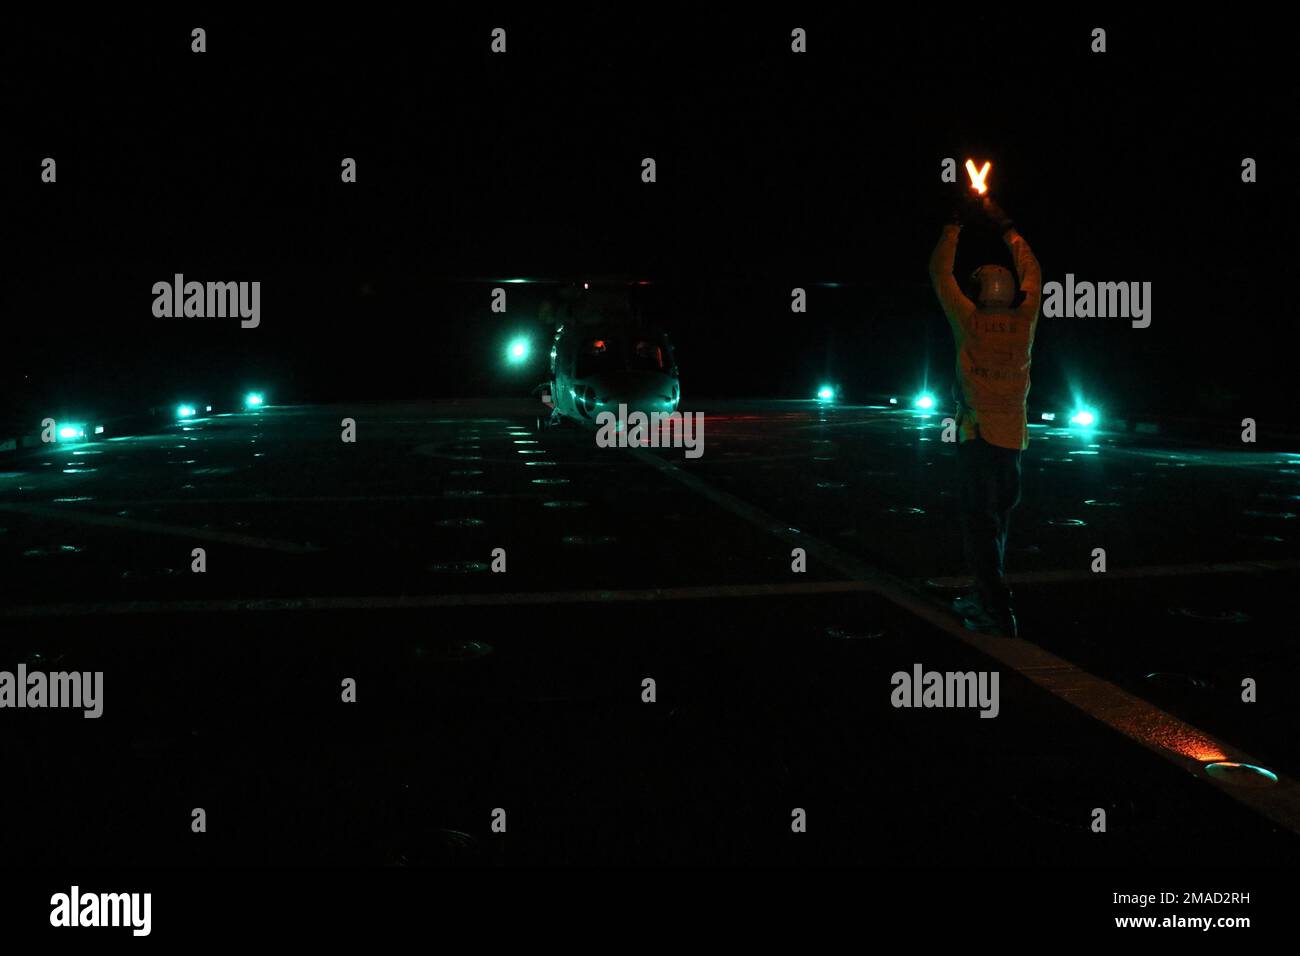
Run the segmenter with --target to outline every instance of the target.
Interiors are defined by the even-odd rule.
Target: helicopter
[[[646,320],[632,299],[634,290],[648,281],[619,280],[590,280],[561,287],[542,304],[539,315],[544,323],[554,325],[548,380],[535,389],[547,410],[537,418],[539,430],[570,422],[594,428],[601,412],[617,413],[621,404],[628,411],[670,413],[676,410],[681,398],[679,372],[670,338],[660,327]]]

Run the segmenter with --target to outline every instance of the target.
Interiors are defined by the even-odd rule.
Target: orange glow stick
[[[965,167],[971,180],[972,188],[982,195],[987,192],[986,178],[991,168],[991,162],[987,161],[984,164],[982,169],[977,172],[974,164],[972,160],[968,159],[965,164]]]

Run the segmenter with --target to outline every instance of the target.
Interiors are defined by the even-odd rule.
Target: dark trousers
[[[987,609],[995,611],[1008,609],[1010,595],[1004,580],[1004,557],[1010,516],[1021,495],[1021,451],[994,446],[980,437],[959,443],[957,455],[961,489],[962,527],[967,567],[975,580],[976,590]]]

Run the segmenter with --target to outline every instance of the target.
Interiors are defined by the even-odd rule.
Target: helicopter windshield
[[[581,379],[604,372],[628,370],[668,372],[671,367],[671,359],[665,345],[650,337],[639,337],[631,339],[605,336],[586,339],[576,356],[575,375]]]
[[[629,358],[629,368],[638,370],[667,371],[670,365],[665,349],[661,344],[649,339],[638,339],[633,344]]]
[[[577,377],[584,378],[604,372],[620,370],[624,367],[622,355],[616,340],[608,337],[596,337],[585,340],[578,353],[575,365],[575,373]]]

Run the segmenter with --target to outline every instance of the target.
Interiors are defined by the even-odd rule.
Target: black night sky
[[[48,22],[4,38],[6,417],[25,416],[55,395],[91,403],[166,402],[185,385],[273,381],[277,400],[523,394],[544,375],[504,376],[495,350],[507,324],[528,323],[540,290],[514,286],[508,320],[488,312],[489,285],[471,279],[618,274],[656,280],[649,300],[677,341],[686,395],[804,397],[825,376],[862,398],[950,376],[951,341],[926,279],[927,258],[955,191],[938,180],[944,156],[991,158],[993,190],[1036,250],[1047,278],[1153,282],[1153,326],[1139,332],[1122,320],[1042,320],[1035,352],[1035,389],[1057,394],[1076,381],[1115,409],[1197,417],[1264,416],[1293,394],[1280,360],[1299,344],[1290,288],[1296,216],[1294,98],[1286,33],[1200,20],[1123,16],[919,11],[892,21],[802,6],[766,15],[495,11],[439,14],[438,21],[203,18],[209,52],[190,53],[191,18]],[[150,286],[178,272],[200,280],[261,280],[263,325],[153,318]],[[958,272],[1001,247],[968,231]],[[791,287],[810,288],[809,315],[790,316]],[[809,54],[789,52],[791,27],[808,29]],[[491,27],[508,29],[507,55],[489,53]],[[358,160],[358,184],[339,183],[342,157]],[[1109,52],[1089,53],[1089,32],[1106,26]],[[39,182],[43,157],[57,158],[58,184]],[[1240,182],[1244,156],[1258,160],[1259,183]],[[641,183],[640,160],[655,157],[659,182]]]

